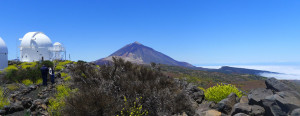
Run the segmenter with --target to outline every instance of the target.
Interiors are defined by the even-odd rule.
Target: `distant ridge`
[[[196,67],[186,62],[183,62],[177,61],[170,57],[166,55],[140,43],[136,41],[125,46],[113,53],[107,57],[92,62],[98,65],[109,64],[107,63],[112,62],[112,57],[121,58],[127,61],[138,64],[149,64],[152,62],[159,64],[163,64],[173,66],[179,66],[184,67],[195,70],[209,71],[212,72],[219,72],[229,74],[244,74],[259,75],[259,76],[263,73],[272,73],[279,74],[275,72],[274,72],[259,70],[240,68],[231,67],[227,66],[224,66],[219,69],[211,69],[199,67]]]
[[[115,52],[108,56],[108,57],[97,60],[93,63],[98,64],[104,64],[112,61],[112,57],[123,58],[124,60],[139,64],[150,64],[151,62],[169,65],[175,66],[192,67],[196,67],[188,63],[184,62],[177,61],[170,57],[147,46],[145,46],[137,41],[133,43],[127,45]]]

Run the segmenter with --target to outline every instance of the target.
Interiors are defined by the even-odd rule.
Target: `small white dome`
[[[61,46],[62,44],[58,42],[56,42],[55,41],[54,46]]]
[[[2,38],[0,36],[0,54],[5,54],[6,53],[7,55],[8,51],[7,46],[6,45]]]
[[[39,32],[28,32],[27,35],[26,33],[22,39],[20,47],[25,48],[39,48],[52,47],[52,42],[49,37],[44,34],[45,33]]]

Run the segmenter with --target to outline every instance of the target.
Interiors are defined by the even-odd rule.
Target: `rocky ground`
[[[48,86],[36,85],[34,85],[26,86],[22,84],[18,84],[19,89],[15,91],[9,91],[7,88],[6,93],[7,91],[11,102],[9,106],[6,106],[2,109],[0,109],[0,116],[2,115],[9,116],[22,116],[27,115],[38,116],[42,115],[46,116],[49,115],[47,111],[47,106],[49,103],[49,98],[54,94],[55,90],[55,86],[63,82],[63,79],[56,76],[55,84],[51,84],[48,80]]]
[[[300,94],[290,88],[286,85],[279,81],[274,78],[270,78],[265,81],[267,88],[260,88],[254,89],[246,96],[239,98],[233,93],[231,94],[225,99],[216,104],[211,102],[204,101],[201,105],[200,103],[198,107],[195,115],[200,116],[257,116],[300,116]],[[180,115],[181,116],[187,115],[185,113]]]
[[[187,85],[187,93],[193,101],[192,104],[195,116],[300,116],[300,94],[289,87],[283,83],[279,81],[274,78],[270,78],[265,81],[266,88],[259,88],[251,90],[248,94],[240,98],[239,98],[233,93],[218,103],[210,102],[204,100],[204,92],[197,87],[184,81],[176,80],[179,83],[186,83],[183,85]],[[19,84],[20,89],[16,91],[9,92],[11,104],[7,106],[0,110],[0,115],[15,116],[22,116],[26,115],[39,116],[48,116],[47,107],[49,103],[49,99],[55,92],[55,86],[63,82],[63,78],[56,77],[56,84],[52,85],[51,83],[48,83],[48,86],[36,85],[26,86]],[[173,116],[187,116],[187,113],[183,112],[183,113],[175,115]],[[171,115],[162,113],[157,115]]]

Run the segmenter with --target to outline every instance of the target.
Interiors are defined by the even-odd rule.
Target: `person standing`
[[[47,86],[47,79],[48,73],[48,69],[44,64],[41,68],[41,70],[43,81],[43,86]]]
[[[55,73],[52,67],[49,68],[50,79],[52,84],[56,83],[55,82],[54,78],[55,76],[54,77]]]

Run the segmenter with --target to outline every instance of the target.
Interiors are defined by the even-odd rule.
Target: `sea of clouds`
[[[268,73],[264,73],[260,74],[261,76],[268,77],[274,77],[278,79],[296,80],[300,80],[300,64],[299,66],[287,65],[233,65],[230,67],[244,68],[251,69],[262,70],[274,72],[280,73],[281,74]],[[220,66],[199,66],[202,67],[207,68],[218,69],[222,67]]]

